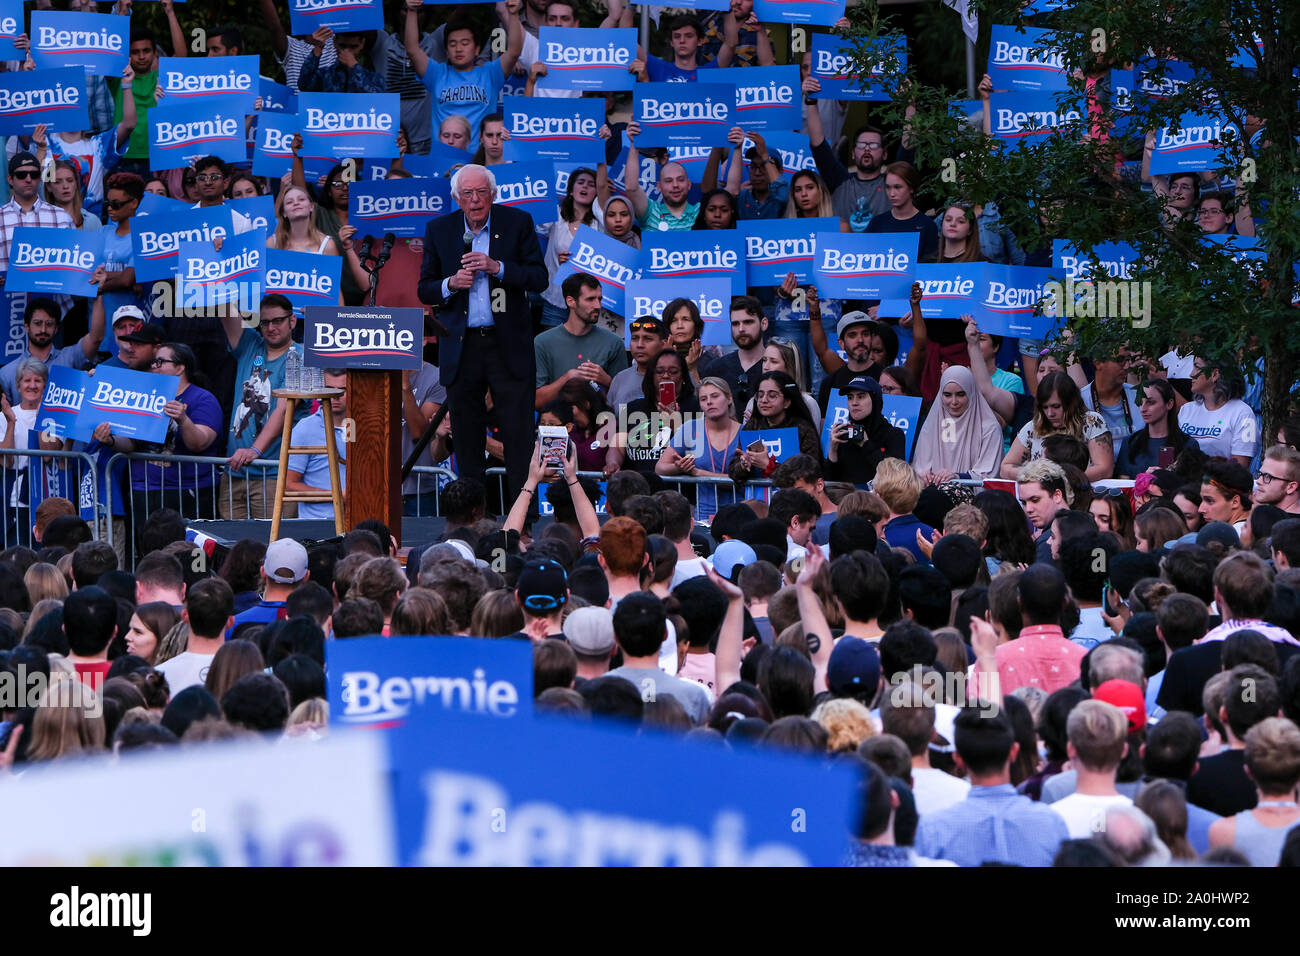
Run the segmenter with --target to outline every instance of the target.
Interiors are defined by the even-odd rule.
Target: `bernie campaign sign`
[[[506,97],[503,108],[504,121],[510,137],[504,142],[504,157],[507,162],[542,160],[599,164],[605,160],[605,144],[598,134],[605,121],[604,101],[600,99],[582,98],[554,98]]]
[[[1139,263],[1139,253],[1132,244],[1119,242],[1098,243],[1093,248],[1091,257],[1065,240],[1055,239],[1053,243],[1054,277],[1061,281],[1071,280],[1077,282],[1107,278],[1119,280],[1129,280],[1135,277],[1133,270]]]
[[[643,235],[641,261],[644,278],[674,279],[687,284],[700,278],[724,278],[730,281],[733,295],[746,295],[745,247],[743,234],[737,230],[709,230],[668,233],[664,232],[648,232]]]
[[[818,218],[763,220],[748,220],[739,224],[745,240],[747,286],[754,287],[780,286],[792,271],[800,285],[805,285],[812,281],[816,247],[816,235],[820,232],[829,232],[839,228],[839,220],[833,217]]]
[[[254,229],[264,229],[269,235],[274,233],[277,223],[274,208],[274,197],[267,195],[259,195],[243,198],[226,200],[225,204],[229,205],[233,213],[242,215],[250,221]]]
[[[1019,31],[1013,26],[993,25],[987,71],[992,81],[994,90],[1005,92],[1058,92],[1068,89],[1068,76],[1063,53],[1053,45],[1055,31],[1029,27]]]
[[[236,103],[245,114],[252,114],[260,89],[259,62],[257,55],[226,57],[165,57],[159,59],[158,82],[165,95],[163,104],[172,106],[184,103],[196,106],[201,113],[214,98],[222,98],[222,106],[228,101]]]
[[[396,136],[399,130],[400,98],[398,94],[328,93],[301,92],[299,96],[299,117],[302,123],[303,153],[315,156],[390,158],[397,154]]]
[[[537,226],[555,221],[558,215],[558,205],[551,190],[552,163],[539,161],[501,164],[493,169],[497,185],[496,203],[528,212]]]
[[[926,319],[960,319],[965,315],[975,316],[978,311],[978,297],[983,276],[982,263],[938,264],[921,263],[914,267],[914,281],[922,285],[921,314]],[[882,302],[878,311],[880,315],[899,316],[911,314],[910,293],[908,299]]]
[[[86,98],[86,80],[84,71],[77,67],[0,73],[0,135],[30,135],[37,125],[45,124],[48,131],[81,131],[89,126]]]
[[[846,5],[845,0],[754,0],[753,13],[760,24],[780,23],[799,24],[831,27],[845,16]]]
[[[820,294],[828,298],[891,299],[907,298],[910,294],[920,239],[919,234],[871,234],[825,232],[817,234],[814,280]]]
[[[468,164],[471,160],[472,154],[433,140],[427,154],[414,154],[408,153],[402,157],[404,168],[417,177],[436,178],[443,177],[456,166]]]
[[[627,287],[625,341],[628,345],[631,320],[648,316],[661,319],[669,303],[678,298],[688,299],[697,307],[704,325],[701,345],[730,345],[730,302],[733,294],[730,280],[726,278],[695,278],[687,280],[667,278],[644,278],[629,282]]]
[[[537,81],[537,89],[564,90],[627,91],[634,88],[635,77],[629,72],[630,65],[636,60],[637,32],[636,28],[595,29],[542,26],[539,31],[538,60],[546,65],[548,73]]]
[[[1077,102],[1061,107],[1056,93],[1006,93],[992,92],[989,102],[992,134],[1014,151],[1028,144],[1040,143],[1055,133],[1080,124],[1086,114]]]
[[[83,68],[86,75],[120,77],[128,62],[130,17],[94,13],[35,10],[31,13],[30,53],[38,70],[59,67]]]
[[[266,233],[264,229],[254,229],[224,240],[221,250],[217,251],[212,243],[201,241],[183,241],[178,245],[177,266],[177,299],[198,306],[208,306],[237,301],[242,312],[257,311],[262,295],[266,262]]]
[[[132,264],[139,282],[174,278],[177,266],[176,257],[182,241],[202,241],[212,243],[218,236],[224,239],[234,234],[231,210],[225,204],[177,212],[133,217],[131,221],[132,249]]]
[[[160,443],[166,439],[170,420],[163,411],[166,404],[175,399],[179,384],[178,376],[140,372],[100,365],[92,378],[87,376],[82,404],[73,429],[72,437],[77,440],[90,441],[95,428],[104,421],[110,424],[114,434],[138,441]]]
[[[424,310],[419,308],[333,307],[310,307],[305,310],[304,363],[310,367],[376,370],[419,370],[422,365],[421,351],[424,331]]]
[[[1241,138],[1235,125],[1212,115],[1200,114],[1189,114],[1181,117],[1177,125],[1162,128],[1157,132],[1150,160],[1151,175],[1163,175],[1181,172],[1198,172],[1220,168],[1235,162],[1225,150],[1228,141],[1240,142]]]
[[[851,48],[844,45],[844,38],[832,33],[813,34],[811,48],[811,76],[819,80],[821,88],[812,98],[856,101],[888,101],[891,97],[887,75],[905,69],[907,60],[905,39],[901,37],[883,45],[871,62],[869,72],[865,74],[852,72],[854,64]]]
[[[404,238],[423,237],[429,221],[451,211],[450,182],[446,179],[397,178],[399,179],[351,183],[348,191],[349,223],[355,227],[357,241],[368,235],[378,238],[387,233]]]
[[[297,115],[292,113],[259,114],[254,144],[252,171],[255,175],[279,178],[291,170],[293,159],[292,143],[295,135],[301,133],[301,124]]]
[[[73,433],[84,399],[85,391],[92,378],[87,373],[62,365],[52,364],[48,366],[49,378],[36,421],[36,427],[39,432],[61,439],[69,438]]]
[[[26,54],[15,46],[16,39],[24,33],[24,16],[22,0],[3,0],[0,4],[0,60],[25,60]]]
[[[258,88],[263,102],[262,107],[262,112],[297,114],[297,93],[288,87],[263,76],[259,76],[259,83]]]
[[[299,314],[308,306],[331,306],[339,304],[342,257],[276,249],[267,249],[264,294],[280,294],[286,296]]]
[[[884,419],[905,433],[905,459],[910,460],[914,442],[918,430],[922,398],[900,395],[883,395],[881,409]],[[829,454],[831,432],[834,426],[850,421],[846,396],[840,393],[839,389],[831,389],[821,434],[823,454]]]
[[[640,148],[659,146],[714,147],[728,145],[729,130],[737,124],[735,86],[726,83],[692,84],[666,83],[637,83],[634,92],[634,118],[640,127],[636,145]]]
[[[1010,337],[1041,339],[1057,324],[1058,319],[1052,316],[1038,314],[1040,301],[1045,298],[1044,285],[1051,280],[1052,268],[1007,266],[985,263],[978,310],[975,317],[981,332]]]
[[[423,728],[425,732],[453,713],[460,712],[499,718],[529,717],[532,711],[533,689],[532,647],[529,642],[434,636],[412,636],[397,640],[376,636],[329,642],[326,655],[331,724],[375,728],[409,725]]]
[[[542,717],[520,722],[456,715],[411,720],[388,735],[394,766],[399,859],[403,865],[572,866],[788,866],[835,865],[843,862],[860,789],[859,777],[846,766],[829,766],[805,756],[753,749],[693,748],[670,736]]]
[[[1134,96],[1157,101],[1177,96],[1188,83],[1192,82],[1195,76],[1194,70],[1189,64],[1174,60],[1161,61],[1152,57],[1135,63],[1135,83]]]
[[[183,201],[173,199],[146,191],[137,204],[136,218],[153,215],[181,213],[188,212],[193,208],[191,204]]]
[[[803,99],[799,66],[793,65],[720,70],[720,78],[736,85],[736,124],[747,130],[770,131],[791,131],[801,128]]]
[[[741,432],[739,436],[740,449],[745,450],[756,442],[761,441],[768,455],[781,463],[800,453],[798,428],[769,428]]]
[[[381,30],[385,26],[383,8],[380,0],[289,0],[290,26],[293,35],[309,36],[321,27],[329,28],[337,33],[376,30]]]
[[[633,280],[641,277],[640,254],[638,250],[584,224],[579,226],[572,239],[569,258],[557,271],[554,281],[560,285],[568,275],[580,272],[594,276],[601,282],[603,293],[603,307],[616,314],[625,315],[625,297],[627,285]]]
[[[194,160],[207,156],[215,156],[228,162],[244,162],[247,158],[247,143],[244,125],[244,115],[241,111],[222,108],[211,110],[210,103],[199,109],[189,103],[156,107],[148,111],[150,164],[155,171],[187,167]]]
[[[5,284],[7,290],[46,293],[58,293],[93,298],[98,295],[98,288],[88,281],[103,257],[104,233],[67,229],[18,226],[12,231],[8,272]]]
[[[769,153],[780,157],[783,171],[787,175],[803,170],[817,170],[808,135],[800,132],[781,132],[771,131],[763,134]]]

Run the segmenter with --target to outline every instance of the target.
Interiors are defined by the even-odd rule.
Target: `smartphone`
[[[766,446],[762,439],[756,439],[747,446],[747,450],[751,452],[763,452],[766,450]]]
[[[1108,581],[1103,587],[1102,600],[1102,606],[1106,613],[1113,616],[1119,613],[1119,607],[1118,593],[1113,589]]]
[[[675,382],[661,382],[658,386],[658,400],[661,405],[670,406],[677,402]]]
[[[1161,448],[1158,454],[1158,467],[1163,469],[1172,468],[1175,458],[1175,448],[1166,446]]]
[[[559,470],[563,468],[568,455],[568,432],[563,426],[538,426],[538,438],[540,445],[540,459],[548,467]]]

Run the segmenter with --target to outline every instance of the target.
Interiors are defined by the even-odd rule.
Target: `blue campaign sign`
[[[304,363],[310,367],[376,370],[419,370],[422,366],[421,352],[424,330],[424,310],[419,308],[337,307],[318,306],[305,308]]]
[[[530,717],[533,697],[532,646],[528,641],[432,636],[389,638],[376,636],[326,642],[326,658],[331,724],[370,728],[410,726],[425,734],[459,711],[499,718]]]
[[[263,228],[268,234],[274,234],[277,224],[274,208],[274,198],[268,194],[244,198],[226,200],[226,204],[231,208],[232,212],[240,214],[248,218],[254,229]]]
[[[98,288],[88,281],[103,257],[104,233],[66,229],[19,226],[12,231],[6,287],[9,291],[56,293],[93,298],[98,295]]]
[[[1194,70],[1189,64],[1176,60],[1160,61],[1154,58],[1139,61],[1134,65],[1136,74],[1134,95],[1144,97],[1151,100],[1163,100],[1178,95],[1186,85],[1194,79]]]
[[[1078,102],[1069,102],[1062,108],[1055,93],[1005,93],[993,92],[989,101],[992,134],[1016,151],[1027,144],[1039,143],[1055,133],[1072,125],[1081,125],[1086,113]]]
[[[76,440],[89,441],[95,428],[102,422],[109,422],[114,434],[144,442],[163,442],[166,438],[170,421],[163,411],[164,405],[175,399],[179,384],[178,376],[140,372],[101,365],[95,371],[94,377],[86,384],[84,398],[71,435]]]
[[[922,316],[927,319],[959,319],[964,315],[975,315],[977,311],[978,294],[982,273],[982,263],[962,263],[958,264],[918,264],[915,268],[915,281],[921,283],[923,296],[921,304]],[[903,304],[904,312],[910,312],[910,302]]]
[[[458,166],[468,164],[473,156],[468,152],[435,141],[430,144],[430,151],[426,154],[414,154],[408,153],[402,157],[404,167],[416,177],[436,178],[444,176]]]
[[[37,125],[45,124],[50,131],[70,131],[85,130],[89,125],[86,97],[85,72],[77,67],[0,73],[0,135],[29,135]]]
[[[753,7],[754,16],[761,24],[778,23],[803,24],[821,26],[833,26],[845,15],[846,5],[845,0],[755,0]]]
[[[664,232],[648,232],[643,235],[641,264],[645,278],[667,278],[688,282],[703,278],[724,278],[730,281],[733,295],[746,295],[745,247],[743,234],[738,230],[709,230],[670,233]]]
[[[548,490],[550,486],[547,482],[543,482],[538,485],[538,510],[539,516],[551,518],[554,514],[554,506],[548,501]],[[594,506],[597,516],[604,516],[608,514],[606,501],[607,481],[598,481],[599,496]]]
[[[1018,31],[1014,26],[994,25],[992,29],[987,71],[993,83],[993,90],[1008,92],[1056,92],[1068,89],[1068,76],[1063,54],[1053,43],[1055,31],[1030,27]]]
[[[383,29],[385,24],[381,0],[288,0],[292,34],[308,36],[321,27],[328,27],[337,33]]]
[[[498,190],[495,202],[528,212],[536,225],[554,222],[558,215],[558,204],[551,189],[553,167],[551,162],[509,162],[493,168]]]
[[[192,209],[177,212],[133,217],[131,221],[132,247],[132,264],[135,269],[137,281],[147,281],[173,278],[177,266],[176,259],[181,241],[200,241],[211,242],[218,237],[226,238],[234,235],[232,211],[224,205]]]
[[[83,404],[85,392],[92,378],[86,373],[66,366],[52,364],[48,366],[49,378],[35,424],[38,431],[62,439],[69,438],[72,434]]]
[[[826,232],[817,234],[817,255],[814,273],[815,283],[821,295],[830,298],[891,299],[905,298],[910,295],[920,238],[918,234],[871,234]]]
[[[315,93],[301,92],[299,96],[299,117],[302,123],[303,153],[315,156],[390,158],[398,154],[396,140],[399,129],[400,96],[395,93],[368,94],[364,93]]]
[[[339,303],[342,257],[267,248],[264,294],[280,294],[286,296],[300,315],[307,306],[331,306]]]
[[[637,147],[664,146],[709,147],[726,146],[729,130],[737,124],[736,111],[736,88],[728,83],[688,84],[666,83],[637,83],[634,90],[634,119],[640,126]]]
[[[725,278],[692,279],[688,280],[646,278],[631,281],[627,286],[625,337],[625,345],[629,342],[631,320],[647,316],[662,318],[668,304],[678,298],[688,299],[696,305],[704,324],[702,345],[730,345],[730,302],[733,293],[730,281]]]
[[[772,131],[763,134],[770,154],[780,157],[783,170],[787,175],[802,170],[816,170],[816,165],[812,153],[809,138],[806,134],[798,132],[782,132]]]
[[[201,111],[193,105],[182,104],[156,107],[148,111],[150,164],[156,170],[183,168],[193,160],[207,156],[216,156],[228,162],[241,162],[247,159],[247,144],[243,112],[205,104]]]
[[[349,223],[357,228],[357,241],[368,235],[379,238],[390,232],[395,236],[404,238],[423,237],[429,221],[451,211],[450,182],[445,179],[398,178],[390,180],[355,182],[349,188]]]
[[[259,58],[253,55],[226,57],[165,57],[159,59],[158,84],[165,94],[164,105],[172,106],[184,103],[206,108],[213,97],[231,98],[245,114],[253,114],[255,102],[260,92]]]
[[[740,436],[740,447],[746,448],[758,441],[762,441],[768,455],[775,458],[779,462],[783,462],[800,453],[798,428],[769,428],[743,432]]]
[[[625,296],[628,283],[641,277],[640,251],[606,235],[584,224],[579,226],[573,237],[568,260],[561,265],[553,280],[559,284],[569,275],[580,272],[594,276],[601,282],[603,293],[603,307],[618,315],[625,315]]]
[[[598,133],[605,120],[604,100],[589,98],[541,98],[512,96],[505,99],[503,109],[504,121],[510,137],[504,142],[504,157],[507,162],[539,160],[589,163],[594,165],[605,161],[605,145]]]
[[[552,27],[544,26],[539,29],[538,60],[546,65],[548,73],[537,81],[538,89],[617,91],[633,90],[635,80],[628,67],[636,60],[637,32],[635,28],[594,29]]]
[[[87,75],[119,77],[128,62],[130,17],[107,14],[34,10],[31,15],[30,34],[30,52],[37,69],[60,67],[82,68]]]
[[[1150,160],[1150,171],[1153,176],[1182,172],[1198,172],[1233,165],[1236,161],[1225,149],[1228,136],[1239,143],[1241,138],[1235,125],[1216,116],[1204,114],[1184,114],[1175,126],[1162,128],[1157,132]]]
[[[434,728],[412,721],[388,734],[394,768],[399,861],[406,866],[748,866],[835,865],[843,863],[858,799],[859,778],[847,765],[831,766],[807,756],[761,750],[693,747],[678,737],[547,717],[521,722],[448,715]],[[791,807],[807,825],[791,828]],[[509,820],[505,830],[492,821]]]
[[[853,72],[853,51],[842,36],[831,33],[813,34],[811,48],[811,76],[819,80],[822,89],[812,96],[817,99],[871,101],[888,101],[891,97],[891,82],[886,78],[906,68],[907,55],[905,38],[898,37],[874,53],[868,73],[862,74]]]
[[[747,130],[770,131],[792,131],[802,127],[802,110],[803,100],[800,71],[798,65],[760,67],[720,71],[721,78],[736,85],[736,124]]]
[[[983,270],[979,309],[975,317],[981,331],[1008,337],[1043,338],[1057,322],[1055,316],[1036,314],[1045,294],[1043,286],[1051,280],[1052,268],[1007,266],[985,263]]]
[[[1138,250],[1130,243],[1110,242],[1097,244],[1089,255],[1077,249],[1068,241],[1058,239],[1053,241],[1053,258],[1054,268],[1053,277],[1061,281],[1072,280],[1076,282],[1105,278],[1127,280],[1134,278],[1133,269],[1139,262]],[[1105,276],[1097,274],[1099,268],[1105,272]]]
[[[136,217],[180,213],[187,212],[192,208],[191,204],[146,191],[139,202],[137,208]]]
[[[1136,75],[1133,69],[1111,70],[1109,74],[1110,92],[1110,110],[1113,116],[1113,134],[1121,137],[1136,134],[1130,115],[1132,109]]]
[[[793,272],[799,284],[806,285],[812,280],[816,248],[816,233],[839,229],[839,219],[818,217],[801,219],[750,220],[739,223],[745,240],[746,280],[749,287],[780,286],[788,273]]]
[[[258,89],[263,101],[262,106],[262,112],[284,113],[293,114],[297,113],[297,93],[288,87],[263,76],[259,76]]]
[[[905,458],[910,461],[914,442],[918,428],[922,398],[902,395],[882,395],[881,413],[887,421],[904,432],[905,440]],[[830,437],[833,426],[850,421],[846,396],[841,394],[838,389],[832,389],[823,422],[821,442],[824,455],[829,453]]]
[[[183,241],[179,244],[177,259],[177,299],[198,307],[238,301],[242,312],[256,311],[264,285],[266,262],[266,232],[262,229],[256,229],[224,239],[220,252],[209,241]]]
[[[24,33],[24,16],[22,0],[1,0],[0,5],[0,60],[24,60],[26,55],[15,46],[14,41]]]
[[[301,133],[301,122],[295,113],[261,113],[258,118],[254,142],[252,171],[254,175],[278,178],[291,170],[293,159],[292,145],[295,134]]]

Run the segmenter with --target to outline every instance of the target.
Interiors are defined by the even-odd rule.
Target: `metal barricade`
[[[0,506],[4,519],[0,524],[0,543],[4,548],[22,546],[39,549],[40,543],[34,539],[33,529],[35,514],[32,504],[51,497],[64,497],[71,501],[78,514],[90,513],[94,520],[88,521],[96,538],[101,537],[102,518],[105,510],[99,492],[99,478],[95,459],[85,452],[37,449],[16,449],[3,451],[3,457],[9,459],[28,459],[21,467],[6,466],[0,479],[3,495]]]
[[[770,479],[764,479],[749,481],[739,485],[729,477],[719,476],[667,476],[659,475],[659,480],[667,484],[675,484],[680,492],[683,486],[712,486],[732,492],[736,501],[745,500],[750,489],[769,488],[774,487]],[[501,467],[493,467],[485,470],[485,476],[497,478],[503,505],[503,513],[509,510],[512,501],[507,500],[505,487],[506,469]],[[577,477],[602,481],[606,480],[602,471],[577,471]]]

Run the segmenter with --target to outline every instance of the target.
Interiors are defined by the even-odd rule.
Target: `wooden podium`
[[[350,442],[347,452],[347,486],[345,498],[345,529],[350,530],[362,521],[376,519],[387,525],[400,543],[403,508],[401,489],[401,371],[348,370],[348,417],[352,419],[353,427],[346,434]]]

